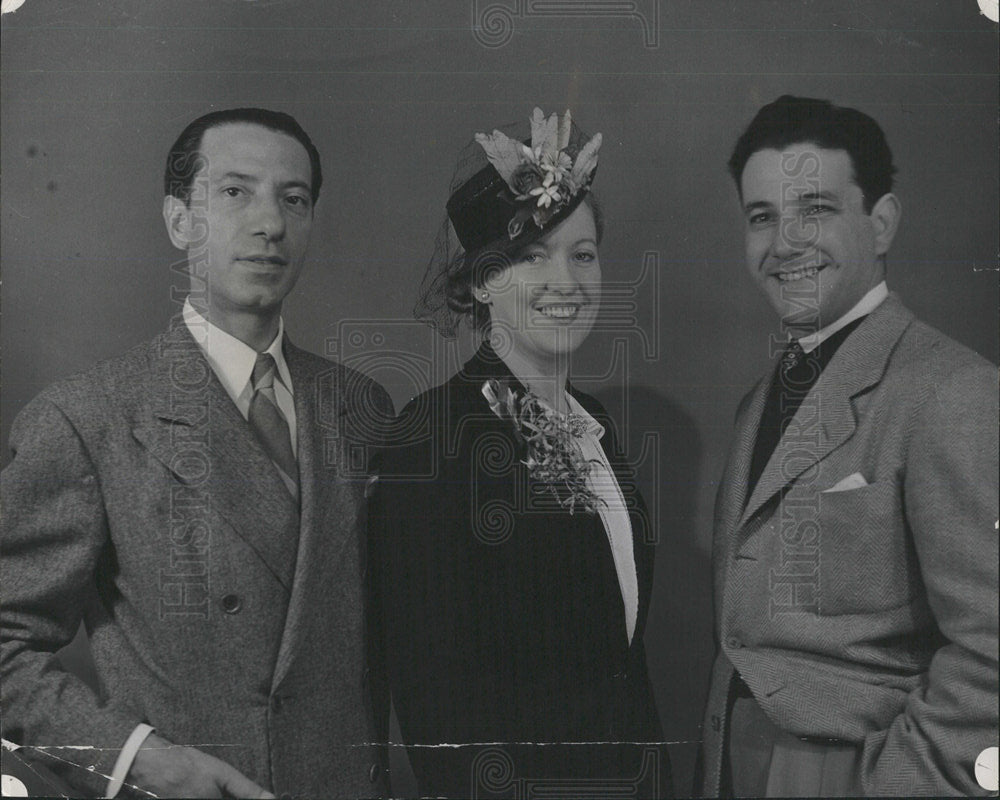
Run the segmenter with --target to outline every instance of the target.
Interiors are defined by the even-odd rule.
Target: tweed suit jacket
[[[743,401],[737,416],[735,442],[722,480],[716,506],[714,543],[715,621],[719,643],[703,730],[704,795],[718,795],[726,726],[726,703],[735,667],[772,723],[788,733],[816,742],[830,739],[857,744],[859,751],[851,781],[857,792],[872,795],[964,795],[982,793],[974,777],[974,760],[983,749],[996,744],[998,667],[997,438],[998,404],[996,367],[918,320],[891,294],[845,341],[816,382],[776,448],[749,499],[745,490],[756,436],[771,378],[766,375]],[[858,472],[868,485],[836,492],[837,484]]]
[[[366,448],[392,405],[381,387],[358,373],[284,343],[296,408],[301,503],[298,507],[179,316],[167,332],[121,356],[47,388],[18,415],[11,436],[14,458],[3,474],[2,709],[5,738],[27,746],[80,792],[103,793],[120,748],[137,723],[145,721],[174,743],[189,744],[221,758],[276,794],[319,797],[357,797],[378,794],[379,769],[363,744],[370,741],[371,709],[364,684],[362,497]],[[99,695],[60,668],[54,652],[71,640],[83,619],[101,684]]]

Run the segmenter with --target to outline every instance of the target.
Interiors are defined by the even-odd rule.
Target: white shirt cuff
[[[141,746],[149,734],[155,731],[153,727],[145,723],[139,723],[132,732],[124,744],[114,765],[105,796],[109,800],[115,797],[123,785],[126,777]]]

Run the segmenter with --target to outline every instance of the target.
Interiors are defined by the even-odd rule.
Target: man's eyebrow
[[[814,191],[810,192],[804,192],[798,196],[798,201],[828,200],[833,201],[839,201],[839,195],[833,192],[825,191]]]
[[[786,199],[787,205],[806,203],[821,200],[836,202],[840,202],[840,196],[834,192],[826,191],[803,191],[802,193]],[[749,203],[745,204],[744,209],[745,213],[761,210],[771,210],[775,208],[774,204],[768,201],[754,201]]]
[[[281,184],[282,188],[300,188],[308,192],[311,192],[311,185],[305,181],[297,180],[292,180]]]
[[[223,181],[227,180],[236,180],[249,183],[259,183],[259,178],[248,174],[231,171],[223,174],[218,179]]]
[[[774,208],[774,206],[771,202],[765,201],[753,201],[744,205],[744,212],[749,213],[753,211],[764,210],[769,210]]]

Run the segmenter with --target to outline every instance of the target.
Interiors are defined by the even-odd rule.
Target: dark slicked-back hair
[[[729,171],[740,192],[742,174],[747,162],[754,153],[766,149],[780,150],[795,144],[812,143],[825,149],[846,151],[851,158],[855,181],[863,192],[865,212],[869,214],[879,198],[891,191],[896,170],[892,162],[892,154],[882,130],[875,120],[856,109],[837,106],[826,100],[784,95],[761,109],[740,137],[728,162]]]
[[[174,196],[189,205],[194,178],[205,164],[200,149],[204,134],[209,129],[223,125],[245,123],[258,125],[271,130],[289,135],[301,143],[308,155],[311,167],[311,198],[314,205],[318,198],[322,182],[322,175],[319,152],[307,134],[293,117],[285,113],[258,108],[238,108],[211,112],[191,122],[181,133],[171,148],[167,159],[164,181],[165,194]]]

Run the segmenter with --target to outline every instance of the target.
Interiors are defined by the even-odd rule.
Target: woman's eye
[[[538,253],[529,253],[523,256],[522,262],[529,264],[536,264],[540,263],[543,259],[542,254]]]
[[[597,259],[596,253],[589,251],[580,251],[575,255],[575,259],[579,262],[584,263],[593,263]]]
[[[243,193],[243,190],[239,187],[230,186],[222,189],[223,194],[229,197],[236,197]]]
[[[748,219],[749,224],[752,226],[759,227],[766,224],[771,221],[771,215],[765,212],[761,212],[751,215]]]

